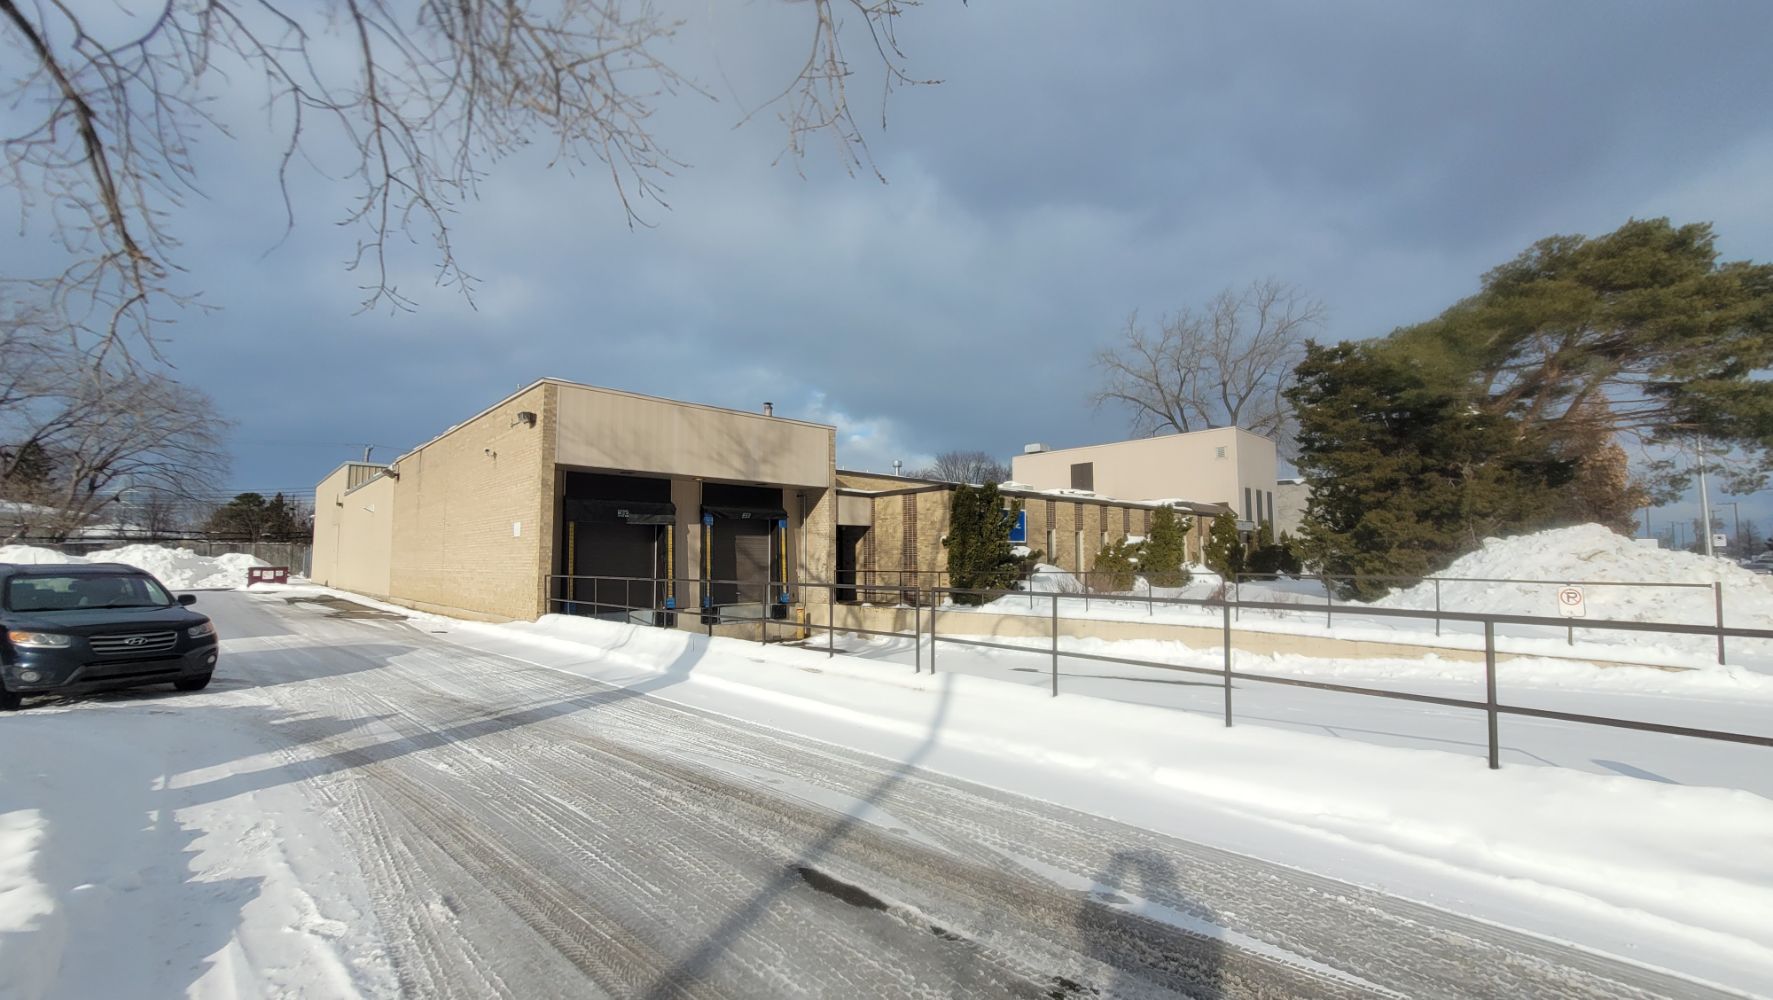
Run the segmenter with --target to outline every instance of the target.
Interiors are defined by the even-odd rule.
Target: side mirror
[[[178,594],[176,600],[179,605],[188,606],[195,604],[197,599],[195,594]]]

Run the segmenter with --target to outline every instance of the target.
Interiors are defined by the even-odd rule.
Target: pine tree
[[[1675,225],[1663,219],[1630,220],[1613,232],[1594,237],[1562,235],[1544,239],[1484,276],[1481,290],[1430,321],[1395,331],[1384,341],[1432,377],[1465,390],[1467,403],[1482,414],[1514,420],[1525,432],[1542,435],[1584,480],[1595,515],[1583,519],[1622,524],[1619,513],[1642,505],[1627,493],[1640,485],[1618,475],[1617,458],[1601,448],[1621,438],[1686,444],[1695,434],[1736,450],[1735,460],[1722,472],[1734,493],[1759,489],[1773,466],[1773,390],[1766,373],[1773,368],[1773,264],[1720,260],[1710,224]],[[1683,487],[1690,470],[1680,468],[1662,486]]]
[[[1127,543],[1125,539],[1115,539],[1104,545],[1097,555],[1088,579],[1091,589],[1103,593],[1123,593],[1132,590],[1139,562],[1140,545]]]
[[[1274,534],[1272,522],[1264,521],[1259,526],[1257,542],[1247,559],[1247,568],[1252,572],[1265,575],[1282,574],[1297,575],[1301,570],[1300,561],[1293,550],[1293,540],[1284,532],[1278,540]]]
[[[1142,545],[1139,554],[1139,565],[1151,586],[1180,587],[1187,583],[1189,575],[1184,565],[1186,557],[1185,537],[1188,526],[1186,518],[1179,518],[1169,507],[1161,507],[1152,513],[1149,535]]]
[[[1205,553],[1206,566],[1227,579],[1243,570],[1244,556],[1244,545],[1237,528],[1237,517],[1228,510],[1215,518],[1211,527]]]
[[[951,494],[950,527],[945,540],[950,586],[958,589],[1008,590],[1020,577],[1020,561],[1012,552],[1009,534],[1019,503],[1010,509],[1007,518],[996,484],[977,486],[961,484]],[[987,598],[981,594],[952,594],[954,604],[981,605]]]
[[[1467,385],[1400,353],[1392,344],[1367,342],[1326,348],[1310,345],[1290,395],[1298,416],[1299,467],[1312,485],[1303,531],[1303,552],[1319,571],[1332,576],[1420,576],[1441,568],[1489,536],[1533,530],[1574,520],[1569,487],[1574,478],[1574,463],[1560,456],[1549,434],[1507,416],[1488,413],[1473,403]],[[1385,582],[1357,580],[1337,585],[1340,596],[1375,597],[1387,590]]]
[[[216,509],[205,525],[205,531],[217,534],[240,537],[256,542],[265,538],[271,509],[270,505],[261,494],[249,492],[237,495],[226,504]]]

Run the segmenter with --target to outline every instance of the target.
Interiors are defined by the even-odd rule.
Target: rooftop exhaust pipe
[[[763,403],[762,411],[764,416],[773,416],[773,403],[767,401]]]

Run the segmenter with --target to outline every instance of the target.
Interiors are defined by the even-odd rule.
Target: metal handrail
[[[1502,624],[1565,627],[1566,619],[1534,616],[1392,608],[1362,609],[1360,613],[1392,618],[1441,618],[1483,625],[1486,698],[1480,700],[1431,695],[1238,670],[1233,667],[1233,609],[1295,610],[1298,605],[1278,602],[1240,602],[1230,598],[1146,597],[1153,604],[1218,609],[1222,624],[1222,666],[1218,669],[1076,651],[1062,653],[1072,659],[1214,676],[1223,679],[1225,726],[1233,725],[1233,681],[1245,681],[1483,711],[1487,718],[1489,767],[1500,768],[1499,715],[1510,715],[1760,746],[1773,747],[1773,736],[1724,731],[1503,704],[1497,698],[1495,625]],[[768,581],[788,591],[825,591],[827,654],[835,655],[837,592],[900,589],[911,598],[912,633],[846,626],[850,634],[912,639],[915,671],[923,672],[924,608],[928,606],[929,668],[935,673],[937,643],[1029,653],[1047,652],[1051,662],[1051,694],[1059,694],[1060,621],[1060,602],[1084,595],[987,588],[927,587],[883,587],[821,581]],[[980,598],[981,605],[1005,597],[1040,598],[1049,604],[1051,627],[1047,648],[938,634],[939,615],[964,613],[954,594]],[[1716,636],[1721,646],[1724,637],[1773,640],[1773,630],[1663,622],[1584,620],[1581,627],[1592,629]],[[759,623],[760,641],[768,642],[771,624],[783,629],[807,629],[809,636],[821,627],[814,621],[790,622],[766,616],[730,615],[718,606],[667,609],[656,606],[622,609],[700,613],[710,638],[716,625]],[[557,580],[605,580],[613,582],[688,585],[758,584],[756,580],[704,580],[698,577],[628,577],[549,574],[546,578],[551,589]],[[588,604],[592,602],[550,597],[551,603]],[[924,604],[926,597],[950,597],[947,603]],[[1001,613],[1020,614],[1012,608]]]

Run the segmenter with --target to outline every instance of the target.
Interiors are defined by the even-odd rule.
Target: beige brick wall
[[[363,467],[346,464],[317,485],[310,578],[316,583],[383,598],[389,595],[392,534],[394,480],[386,478],[364,481]],[[356,489],[348,488],[352,481],[362,483]]]
[[[533,619],[546,611],[544,576],[549,573],[554,541],[554,385],[542,383],[456,428],[399,460],[394,497],[393,555],[389,596],[417,607],[496,618]],[[532,411],[540,416],[535,427],[515,422],[519,411]]]

